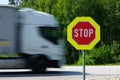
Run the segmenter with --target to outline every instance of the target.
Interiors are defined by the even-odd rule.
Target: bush
[[[88,65],[95,65],[94,61],[90,56],[86,55],[85,60],[85,64]],[[81,57],[79,57],[79,59],[77,63],[78,65],[82,65],[83,63],[83,58]]]
[[[91,49],[93,50],[87,51],[85,52],[86,58],[85,56],[86,61],[86,65],[91,65],[100,64],[104,64],[119,63],[120,61],[120,51],[119,47],[120,49],[120,44],[119,44],[115,41],[113,41],[113,45],[112,43],[111,47],[107,45],[106,45],[103,43],[101,43],[100,47],[96,48]],[[82,56],[81,54],[77,63],[78,64],[82,65]]]

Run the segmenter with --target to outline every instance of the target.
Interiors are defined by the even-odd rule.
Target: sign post
[[[85,80],[85,69],[86,71],[85,66],[85,55],[84,50],[82,50],[83,62],[83,80]]]
[[[70,44],[74,46],[73,47],[77,49],[78,50],[82,50],[83,60],[83,80],[85,80],[85,55],[84,50],[91,50],[100,40],[100,26],[90,17],[78,17],[74,19],[67,27],[67,39]]]

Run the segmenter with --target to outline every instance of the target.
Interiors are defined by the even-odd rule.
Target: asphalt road
[[[82,66],[65,66],[59,69],[47,69],[47,72],[45,73],[39,74],[31,73],[31,71],[29,70],[21,70],[23,69],[17,70],[2,70],[1,68],[0,73],[0,80],[80,80],[84,79],[81,77],[83,77],[82,72]],[[120,66],[86,66],[86,80],[117,80],[117,78],[120,78]]]

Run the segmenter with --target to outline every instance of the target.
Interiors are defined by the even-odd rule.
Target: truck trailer
[[[57,68],[61,67],[64,61],[63,56],[63,52],[62,47],[63,45],[63,41],[60,35],[60,26],[58,22],[55,17],[50,14],[44,12],[40,12],[30,8],[25,8],[18,10],[19,9],[15,6],[9,5],[0,5],[0,69],[32,69],[32,71],[37,72],[43,72],[49,67]]]

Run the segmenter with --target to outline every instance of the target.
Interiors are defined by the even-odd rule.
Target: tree
[[[108,46],[110,47],[110,51],[103,51],[106,53],[111,52],[114,39],[117,43],[118,45],[120,42],[120,23],[120,0],[23,0],[22,5],[21,3],[20,7],[28,7],[33,8],[37,10],[49,13],[53,15],[57,18],[60,23],[61,27],[62,26],[64,41],[65,39],[65,50],[66,62],[69,64],[75,63],[78,60],[79,56],[78,51],[71,46],[67,41],[66,38],[67,40],[66,34],[67,34],[66,30],[67,26],[75,17],[80,16],[91,16],[101,27],[101,41],[94,47],[97,49],[101,48],[101,43],[103,43]],[[99,52],[99,50],[95,50],[97,51]],[[98,54],[99,56],[97,57],[100,57],[100,55]],[[118,47],[117,49],[119,49]],[[103,48],[102,50],[104,50]],[[109,59],[109,56],[108,57]]]

